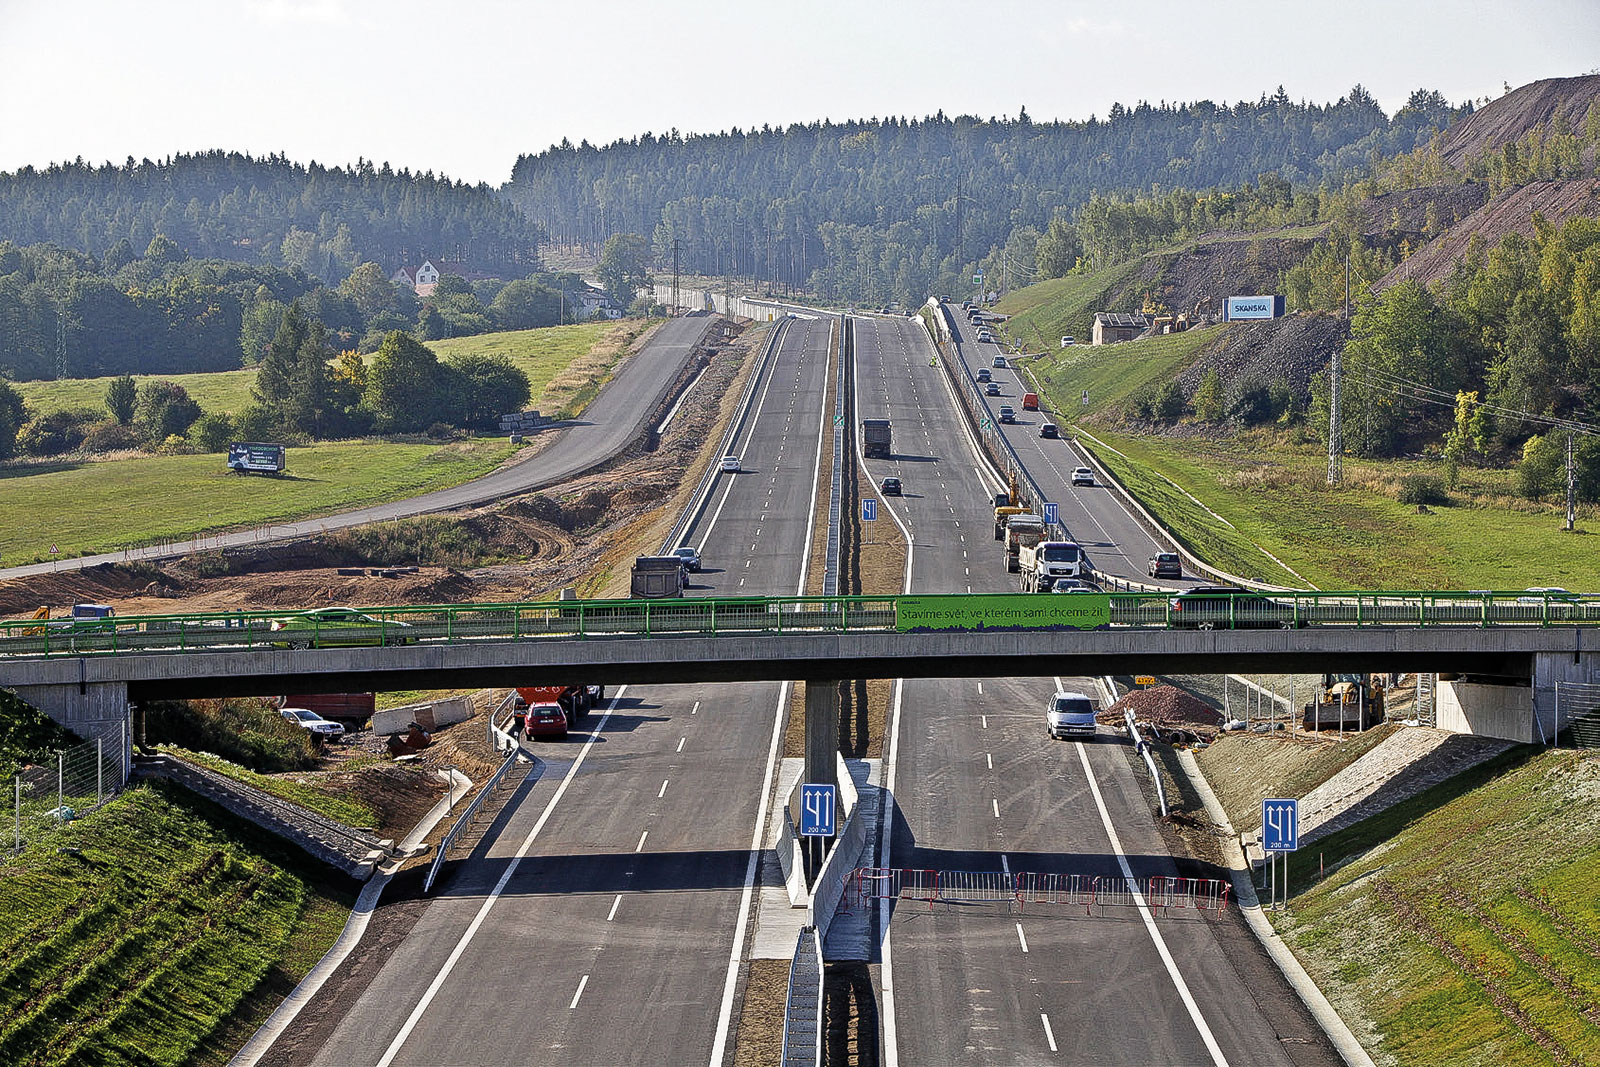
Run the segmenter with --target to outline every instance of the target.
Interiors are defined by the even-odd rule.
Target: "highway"
[[[525,742],[536,768],[473,856],[449,869],[440,895],[313,1059],[318,1066],[723,1063],[736,1013],[735,983],[751,917],[753,879],[788,686],[768,683],[615,689],[620,679],[606,679],[610,699],[564,742]],[[793,321],[755,395],[757,411],[733,449],[744,460],[744,473],[719,475],[700,526],[689,533],[706,560],[691,594],[794,594],[803,583],[824,413],[831,320]]]
[[[643,430],[645,421],[689,361],[690,356],[717,319],[706,315],[695,315],[666,321],[640,352],[629,358],[578,419],[546,432],[560,435],[552,445],[527,461],[513,462],[471,482],[402,500],[341,513],[206,537],[206,550],[261,544],[372,523],[478,505],[563,482],[617,455]],[[192,543],[186,539],[172,543],[0,569],[0,579],[86,568],[101,564],[170,558],[190,552]]]
[[[953,370],[973,385],[978,368],[989,367],[1001,395],[982,397],[995,431],[1009,443],[1023,465],[1058,507],[1059,522],[1087,553],[1096,570],[1137,581],[1148,581],[1147,565],[1150,554],[1167,550],[1123,507],[1111,491],[1103,487],[1072,487],[1071,470],[1088,465],[1065,436],[1073,413],[1046,410],[1031,412],[1022,410],[1022,395],[1031,389],[997,344],[978,342],[975,329],[966,323],[959,306],[948,306],[960,364]],[[1038,429],[1044,422],[1055,422],[1063,436],[1059,439],[1039,438]],[[999,406],[1008,405],[1015,410],[1015,424],[999,422]],[[997,356],[1007,364],[1003,368],[992,365]],[[1191,584],[1167,580],[1164,584]]]
[[[1312,1042],[1293,1059],[1285,1053],[1279,1027],[1240,991],[1240,978],[1218,938],[1244,936],[1242,928],[1194,918],[1153,920],[1137,909],[1086,916],[1080,911],[1039,905],[1014,915],[1003,904],[949,908],[904,902],[895,905],[880,938],[885,1064],[1270,1064],[1330,1062]],[[894,699],[887,776],[897,811],[878,863],[895,868],[965,872],[1024,872],[1118,876],[1176,875],[1119,734],[1106,729],[1083,743],[1050,740],[1044,728],[1044,704],[1057,687],[1099,695],[1092,678],[904,679]],[[903,479],[905,497],[884,501],[908,528],[914,548],[910,586],[914,592],[999,592],[1016,588],[992,535],[992,476],[984,474],[943,372],[928,366],[934,350],[917,324],[857,319],[858,416],[892,419],[895,457],[868,462],[874,485],[890,473]],[[1106,531],[1093,545],[1101,563],[1118,556],[1124,526],[1103,505],[1105,490],[1084,490],[1061,498],[1070,528]],[[1077,464],[1063,441],[1039,441],[1023,450],[1032,416],[1013,438],[1026,463],[1042,454],[1066,473]],[[996,401],[1020,408],[1020,390],[1010,383]],[[1142,564],[1146,541],[1120,557]]]

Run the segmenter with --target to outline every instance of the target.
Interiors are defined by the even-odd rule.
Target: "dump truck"
[[[1008,573],[1017,573],[1020,568],[1020,553],[1023,548],[1037,546],[1045,537],[1043,518],[1032,513],[1012,514],[1006,521],[1004,539]]]
[[[891,455],[892,433],[890,419],[863,419],[861,423],[861,441],[864,455],[869,458],[885,458]]]
[[[682,596],[685,583],[683,560],[675,555],[637,557],[631,571],[631,596],[637,598],[662,598]]]
[[[1034,545],[1022,545],[1018,554],[1021,590],[1025,592],[1047,592],[1057,579],[1079,578],[1084,572],[1085,560],[1079,544],[1067,541],[1042,541]]]
[[[1365,730],[1384,721],[1384,694],[1372,674],[1342,673],[1323,675],[1317,698],[1303,707],[1303,726],[1305,730]]]

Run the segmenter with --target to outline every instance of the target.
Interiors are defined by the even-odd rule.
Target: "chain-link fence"
[[[15,776],[12,789],[13,823],[13,847],[19,852],[32,835],[44,833],[93,810],[120,791],[126,783],[128,732],[125,723],[121,729],[110,731],[107,735],[58,751],[51,757],[23,767]]]

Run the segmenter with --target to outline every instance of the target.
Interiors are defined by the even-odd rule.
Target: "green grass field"
[[[1023,343],[1029,352],[1058,351],[1060,336],[1073,334],[1079,342],[1088,342],[1094,314],[1107,309],[1104,305],[1108,296],[1123,285],[1138,270],[1138,263],[1134,261],[1096,272],[1050,280],[1007,294],[993,309],[1010,317],[1002,326],[1003,334]]]
[[[0,864],[0,1063],[33,1065],[226,1063],[229,1048],[249,1035],[229,1024],[236,1013],[262,1014],[257,991],[266,986],[282,990],[303,976],[337,936],[354,898],[349,885],[333,882],[319,863],[172,785],[156,783],[131,790],[81,820],[35,836],[24,851]]]
[[[311,516],[401,499],[464,482],[493,470],[514,450],[505,440],[485,439],[445,443],[342,442],[289,449],[287,477],[243,477],[227,472],[221,455],[145,456],[99,462],[74,462],[0,469],[0,509],[9,519],[0,529],[0,564],[13,565],[52,559],[52,544],[60,557],[99,553],[166,540],[181,540],[232,529],[298,521]]]
[[[1394,499],[1394,487],[1407,472],[1441,473],[1437,463],[1345,461],[1345,486],[1333,491],[1326,486],[1326,455],[1317,443],[1298,443],[1288,434],[1260,432],[1233,439],[1171,439],[1095,430],[1091,434],[1123,455],[1096,448],[1096,453],[1159,519],[1209,562],[1229,572],[1281,584],[1301,584],[1273,563],[1263,548],[1318,588],[1465,589],[1513,589],[1546,584],[1584,591],[1600,589],[1600,554],[1584,533],[1594,521],[1592,509],[1581,510],[1577,533],[1563,532],[1561,511],[1554,505],[1534,505],[1509,498],[1509,472],[1463,470],[1454,505],[1435,505],[1425,514]],[[1202,503],[1204,509],[1169,484],[1169,479]],[[1232,530],[1207,513],[1206,507],[1232,525]]]
[[[594,322],[522,331],[500,332],[426,343],[442,360],[466,354],[502,355],[529,376],[533,408],[538,408],[546,386],[573,362],[589,353],[597,342],[619,327],[617,322]],[[206,412],[239,412],[252,402],[251,393],[257,376],[254,368],[231,371],[172,375],[134,375],[136,382],[167,380],[182,385]],[[106,390],[112,377],[14,383],[14,387],[34,414],[77,408],[103,409]]]
[[[1129,397],[1144,387],[1169,380],[1192,361],[1200,349],[1215,339],[1227,327],[1222,325],[1107,346],[1076,345],[1066,349],[1057,348],[1033,359],[1027,364],[1041,384],[1050,406],[1073,420],[1120,408]],[[1088,392],[1088,405],[1082,405],[1083,392]]]
[[[1363,1015],[1376,1032],[1376,1057],[1411,1067],[1600,1063],[1600,1027],[1594,1006],[1600,996],[1600,906],[1593,880],[1600,863],[1600,767],[1591,753],[1522,748],[1437,786],[1426,794],[1290,855],[1291,907],[1274,922],[1319,984],[1360,1033]]]

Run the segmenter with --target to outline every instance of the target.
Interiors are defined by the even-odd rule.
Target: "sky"
[[[335,166],[363,159],[498,186],[508,181],[515,160],[567,139],[600,145],[648,132],[700,133],[831,119],[944,114],[1082,120],[1120,103],[1253,100],[1282,86],[1295,101],[1333,103],[1359,82],[1391,115],[1417,88],[1438,89],[1453,103],[1495,97],[1530,81],[1600,70],[1600,0],[1123,0],[1117,3],[1037,0],[787,0],[592,0],[555,4],[540,0],[141,0],[0,0],[0,46],[8,87],[0,96],[0,172],[63,161],[118,162],[219,148]]]

